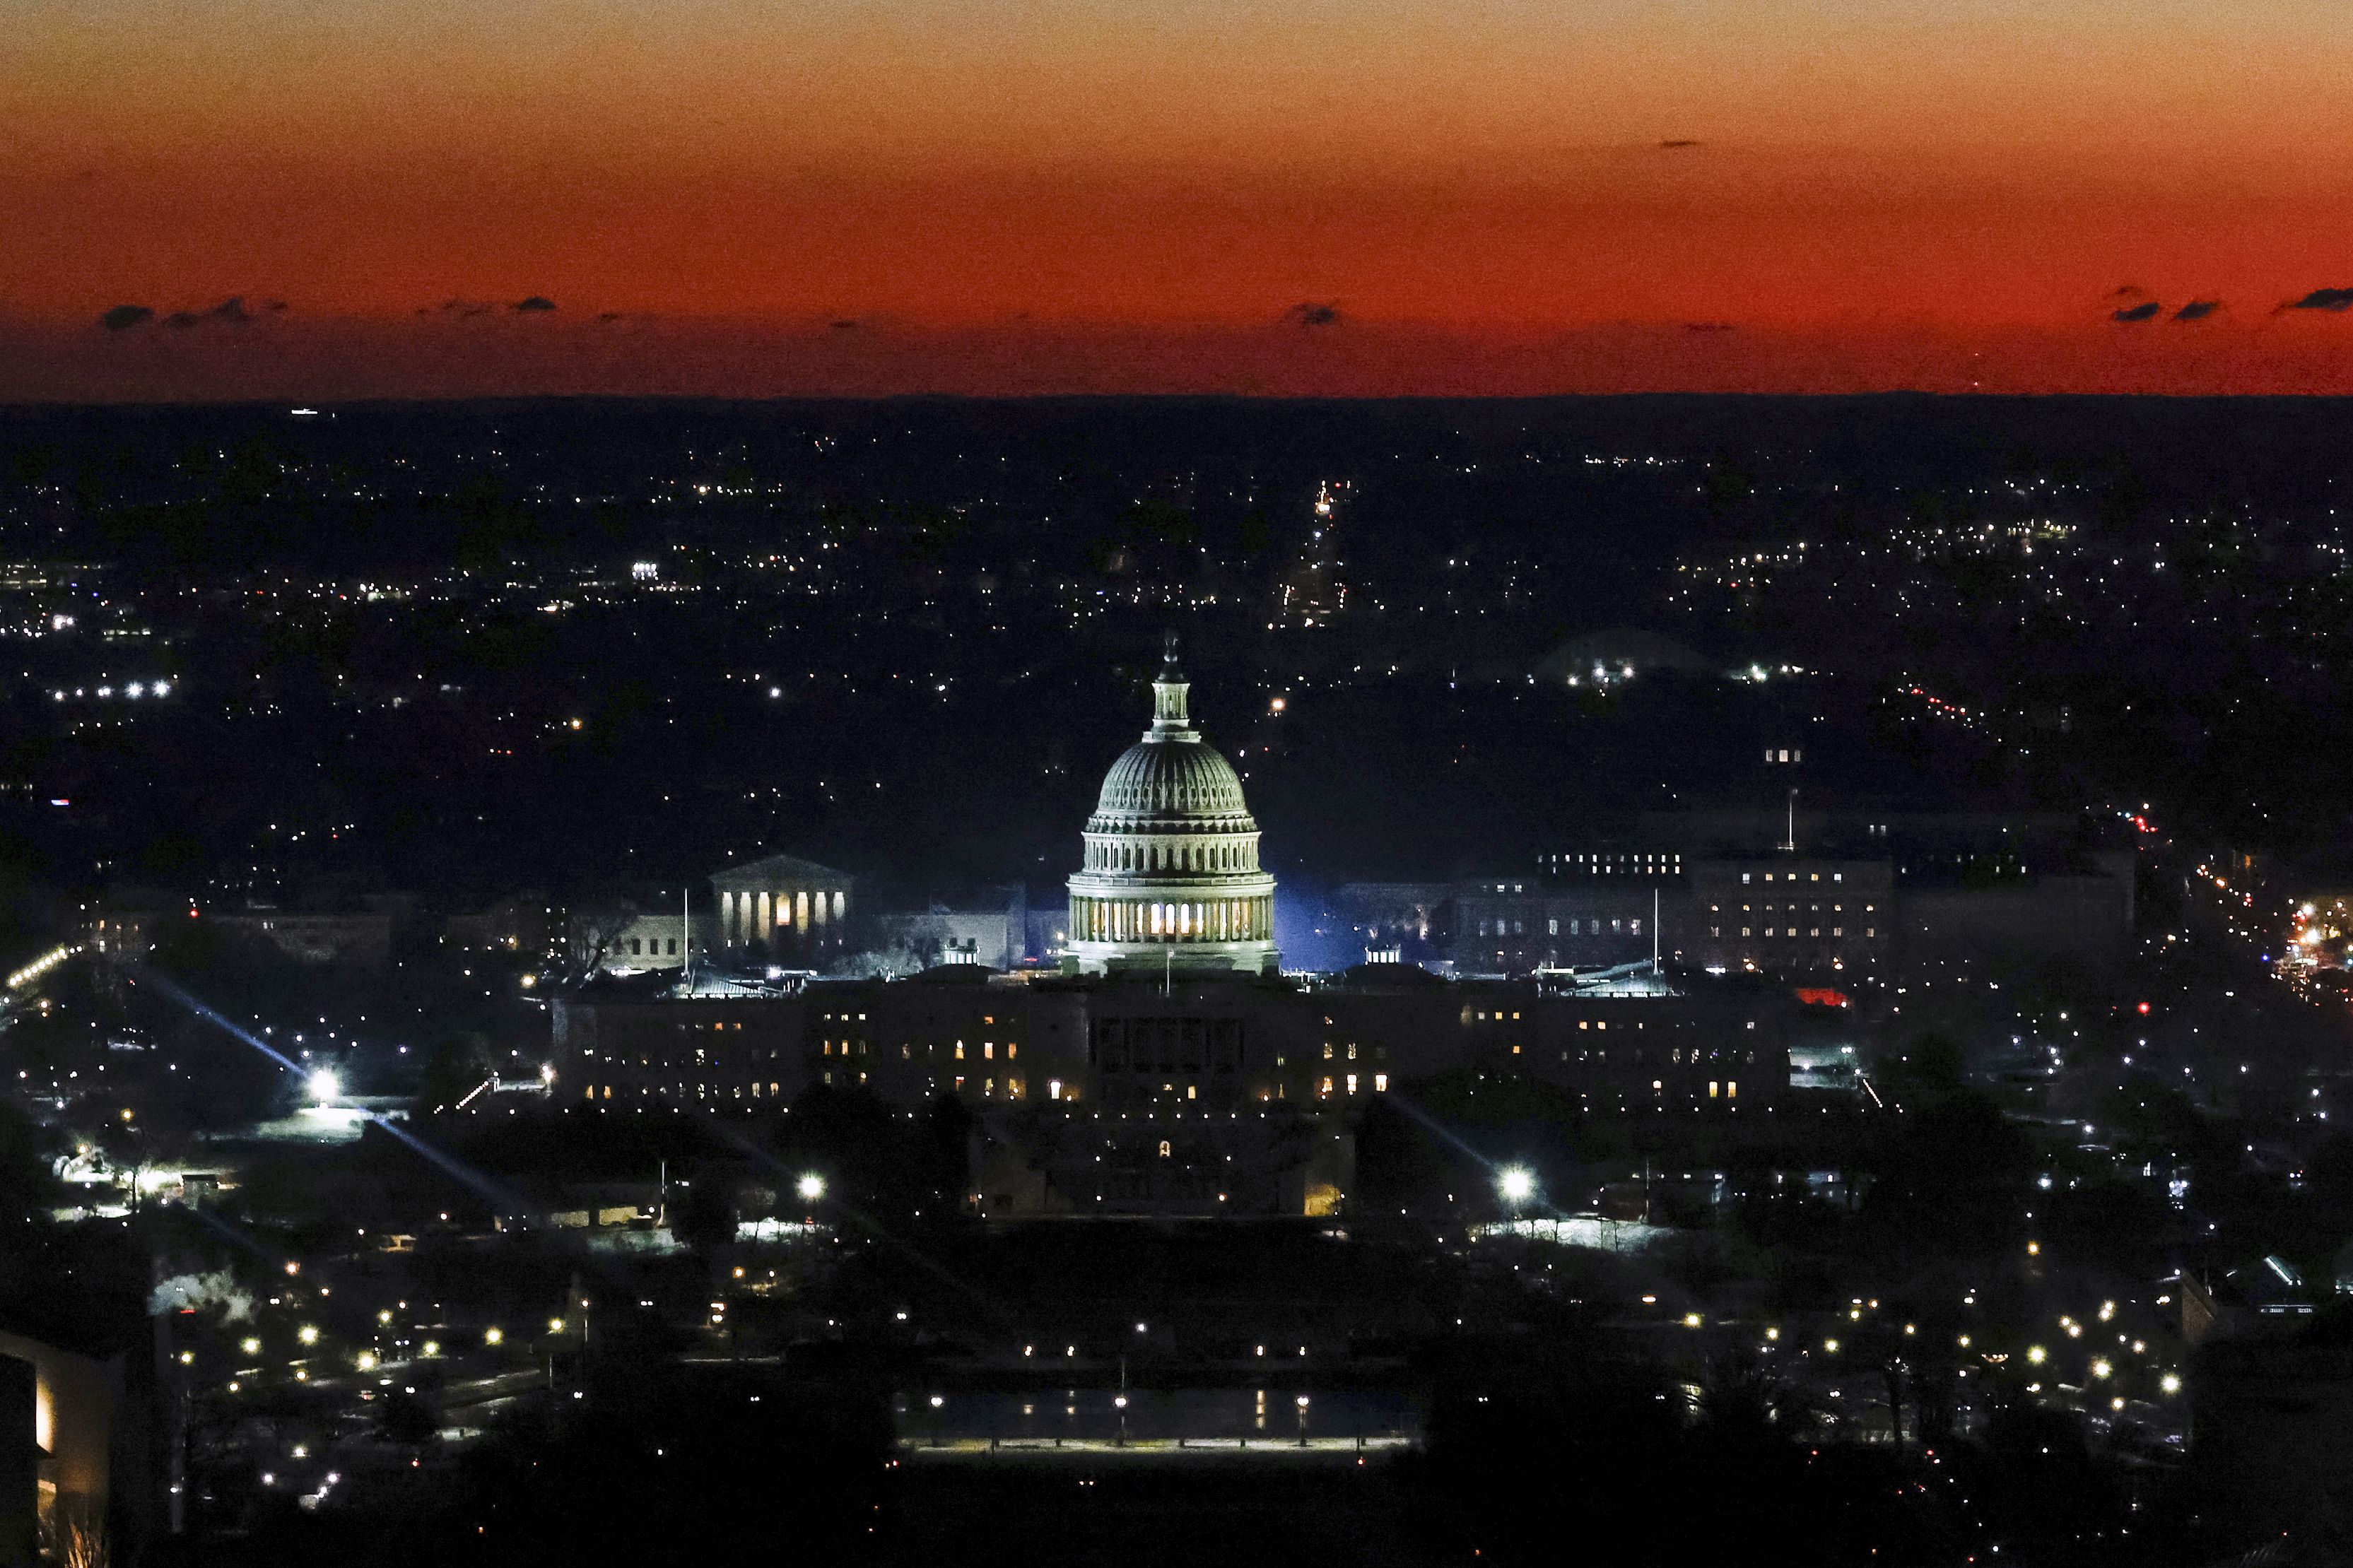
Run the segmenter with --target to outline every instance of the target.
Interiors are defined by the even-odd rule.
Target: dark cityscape
[[[1320,402],[1203,398],[28,406],[0,414],[0,1563],[2318,1563],[2353,1550],[2339,1495],[2353,1427],[2353,584],[2340,403],[1887,396]]]

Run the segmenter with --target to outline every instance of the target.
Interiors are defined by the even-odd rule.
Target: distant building
[[[623,975],[650,971],[679,971],[686,966],[687,921],[682,912],[651,913],[623,906],[575,913],[571,922],[571,944],[576,966],[587,972]]]
[[[1274,978],[1181,973],[1165,982],[1136,972],[1103,976],[1003,974],[978,965],[944,965],[910,980],[815,981],[765,994],[586,987],[559,1000],[554,1019],[559,1096],[617,1109],[754,1109],[814,1085],[863,1090],[911,1110],[946,1096],[979,1110],[1061,1108],[1152,1119],[1292,1108],[1346,1115],[1406,1080],[1469,1067],[1541,1079],[1574,1092],[1590,1115],[1769,1112],[1788,1085],[1788,994],[1757,983],[1448,981],[1409,965],[1366,965],[1313,985]]]
[[[924,967],[939,963],[976,963],[995,969],[1013,969],[1029,956],[1030,918],[1026,887],[1014,883],[971,889],[953,899],[934,900],[923,912],[884,917],[878,922],[879,933],[889,949],[917,957]]]
[[[1691,879],[1692,917],[1682,949],[1685,964],[1715,973],[1749,973],[1782,977],[1875,977],[1883,972],[1894,938],[1894,868],[1885,861],[1821,859],[1793,855],[1770,858],[1696,862]]]
[[[2077,819],[2053,815],[1802,811],[1700,811],[1644,817],[1640,838],[1539,855],[1534,872],[1485,873],[1452,883],[1432,909],[1418,892],[1408,922],[1403,900],[1374,883],[1344,886],[1334,903],[1367,934],[1410,926],[1446,933],[1440,945],[1457,973],[1517,975],[1612,966],[1658,958],[1662,969],[1846,983],[1965,968],[1990,973],[2031,971],[2056,963],[2103,972],[2124,960],[2132,932],[2136,862],[2131,849],[2085,843]]]
[[[395,917],[392,908],[378,907],[342,910],[256,908],[216,914],[212,923],[222,931],[264,942],[288,956],[312,964],[344,964],[364,968],[384,968],[390,962]]]
[[[715,929],[707,945],[715,952],[738,962],[766,960],[806,965],[848,948],[848,925],[853,910],[854,879],[848,874],[794,856],[779,854],[716,872],[710,879],[714,896]]]
[[[31,1568],[39,1562],[135,1562],[147,1542],[169,1529],[174,1510],[163,1479],[171,1467],[157,1387],[159,1355],[151,1342],[159,1331],[140,1318],[106,1328],[46,1329],[37,1336],[0,1326],[0,1568]]]

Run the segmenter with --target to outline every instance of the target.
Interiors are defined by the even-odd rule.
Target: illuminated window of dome
[[[1098,973],[1126,967],[1273,973],[1279,959],[1272,942],[1273,879],[1259,867],[1259,832],[1232,765],[1194,729],[1188,711],[1188,688],[1171,633],[1155,685],[1153,725],[1111,766],[1085,829],[1082,869],[1070,879],[1070,961],[1079,972]]]

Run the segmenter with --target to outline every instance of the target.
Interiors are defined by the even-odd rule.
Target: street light
[[[821,1198],[826,1191],[826,1183],[823,1177],[814,1173],[803,1174],[797,1181],[797,1190],[800,1197],[806,1201],[814,1202]]]
[[[1515,1205],[1525,1204],[1533,1197],[1535,1188],[1535,1181],[1533,1173],[1525,1167],[1512,1166],[1501,1171],[1497,1183],[1499,1193],[1506,1202]]]
[[[306,1079],[306,1089],[312,1101],[321,1106],[332,1105],[343,1091],[339,1075],[332,1068],[321,1068],[311,1072]]]

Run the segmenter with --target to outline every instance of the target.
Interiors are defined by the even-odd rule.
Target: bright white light
[[[306,1089],[312,1100],[321,1105],[332,1104],[340,1097],[342,1087],[339,1077],[332,1069],[322,1068],[310,1073],[306,1080]]]
[[[1514,1166],[1504,1169],[1498,1176],[1498,1191],[1506,1201],[1514,1204],[1525,1203],[1534,1195],[1535,1184],[1533,1173],[1525,1168]]]
[[[805,1200],[813,1202],[822,1197],[826,1189],[825,1180],[815,1173],[801,1176],[797,1184],[797,1192]]]

